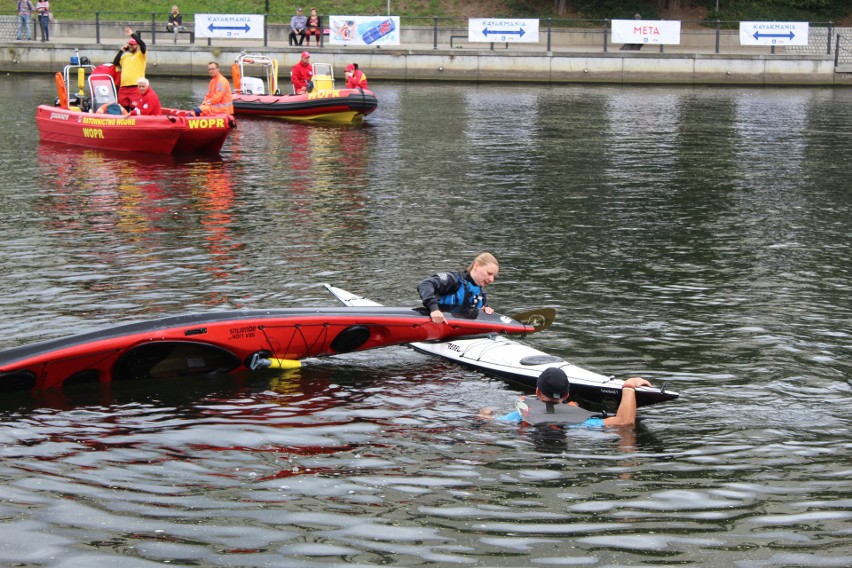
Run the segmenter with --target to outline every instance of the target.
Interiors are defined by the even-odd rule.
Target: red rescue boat
[[[187,116],[188,111],[164,108],[159,116],[114,115],[95,111],[116,105],[117,94],[113,75],[103,65],[97,68],[74,57],[62,73],[56,73],[58,97],[56,106],[40,105],[37,110],[36,123],[42,140],[108,150],[144,152],[152,154],[205,153],[218,154],[235,124],[234,118],[226,114],[198,117]],[[73,73],[77,75],[78,90],[69,96],[70,77]]]
[[[325,63],[313,63],[314,89],[309,93],[300,95],[292,94],[282,94],[278,84],[278,60],[261,54],[241,54],[232,66],[233,102],[235,114],[247,116],[279,118],[288,120],[345,123],[360,122],[377,108],[377,99],[374,93],[367,89],[335,89],[332,65]]]

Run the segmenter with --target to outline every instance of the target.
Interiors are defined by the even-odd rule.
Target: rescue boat
[[[189,375],[210,375],[267,368],[298,368],[302,359],[332,355],[413,342],[445,341],[455,338],[497,333],[524,334],[536,331],[535,327],[498,314],[473,319],[453,318],[446,324],[434,324],[424,309],[374,307],[294,308],[199,313],[126,324],[64,338],[54,339],[0,351],[0,392],[47,389],[75,384],[162,378],[175,379]]]
[[[310,121],[340,123],[358,123],[377,108],[377,98],[372,91],[365,89],[335,89],[333,67],[327,63],[312,64],[314,89],[305,95],[283,94],[278,85],[278,61],[274,58],[259,54],[240,54],[232,66],[233,102],[235,115],[278,118],[297,121]]]
[[[111,65],[93,66],[84,58],[77,56],[55,76],[58,97],[55,105],[38,105],[36,120],[41,140],[108,150],[142,152],[152,154],[219,153],[226,139],[236,124],[233,117],[225,114],[199,117],[188,116],[189,111],[163,107],[161,116],[146,116],[109,114],[102,112],[118,101],[114,75],[110,71]],[[77,75],[77,92],[70,93],[71,77]]]

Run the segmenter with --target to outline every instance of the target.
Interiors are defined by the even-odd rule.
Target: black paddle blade
[[[556,310],[552,308],[541,308],[537,309],[512,314],[510,317],[520,322],[533,327],[536,332],[545,330],[551,326],[556,316]]]

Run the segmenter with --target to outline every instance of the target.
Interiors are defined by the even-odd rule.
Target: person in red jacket
[[[313,85],[312,81],[313,75],[313,70],[310,61],[310,53],[304,50],[301,54],[300,61],[295,64],[291,70],[291,83],[293,84],[294,92],[296,95],[304,94],[312,90]]]
[[[361,71],[360,71],[357,63],[351,63],[345,68],[346,88],[353,89],[357,88],[368,89],[368,84],[366,75]]]
[[[161,106],[158,96],[151,87],[147,78],[143,77],[137,80],[137,85],[139,93],[138,98],[133,101],[133,107],[129,114],[133,115],[137,115],[156,116],[161,114]]]

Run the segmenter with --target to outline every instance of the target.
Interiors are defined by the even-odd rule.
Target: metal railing
[[[611,43],[611,20],[540,18],[539,41],[534,43],[487,44],[467,42],[468,24],[467,18],[445,17],[401,17],[401,46],[425,49],[493,49],[497,46],[514,50],[551,52],[561,50],[605,53],[623,47]],[[65,19],[53,21],[51,37],[61,42],[64,36],[79,40],[89,38],[96,44],[118,42],[124,39],[122,30],[125,25],[146,30],[145,39],[155,46],[167,34],[171,40],[174,36],[164,30],[169,16],[163,13],[149,12],[125,13],[96,11],[75,13],[73,20],[67,13]],[[776,53],[775,46],[741,46],[739,42],[739,22],[715,21],[709,28],[706,21],[684,20],[681,27],[681,45],[644,45],[646,51],[656,50],[683,53],[697,52],[708,53]],[[834,38],[846,35],[848,28],[836,28],[832,22],[814,22],[809,24],[809,44],[805,46],[784,46],[784,54],[835,54],[837,60],[844,62],[849,43]],[[264,19],[263,40],[255,40],[265,47],[273,43],[287,43],[290,14],[269,13]],[[0,41],[15,41],[17,32],[17,15],[13,12],[0,13]],[[206,38],[208,47],[214,42],[229,45],[244,40],[236,39]],[[192,29],[192,14],[184,14],[186,28]],[[322,15],[324,25],[328,25],[328,15]],[[194,42],[194,36],[188,33],[187,42]],[[37,22],[33,21],[33,33],[37,31]]]

